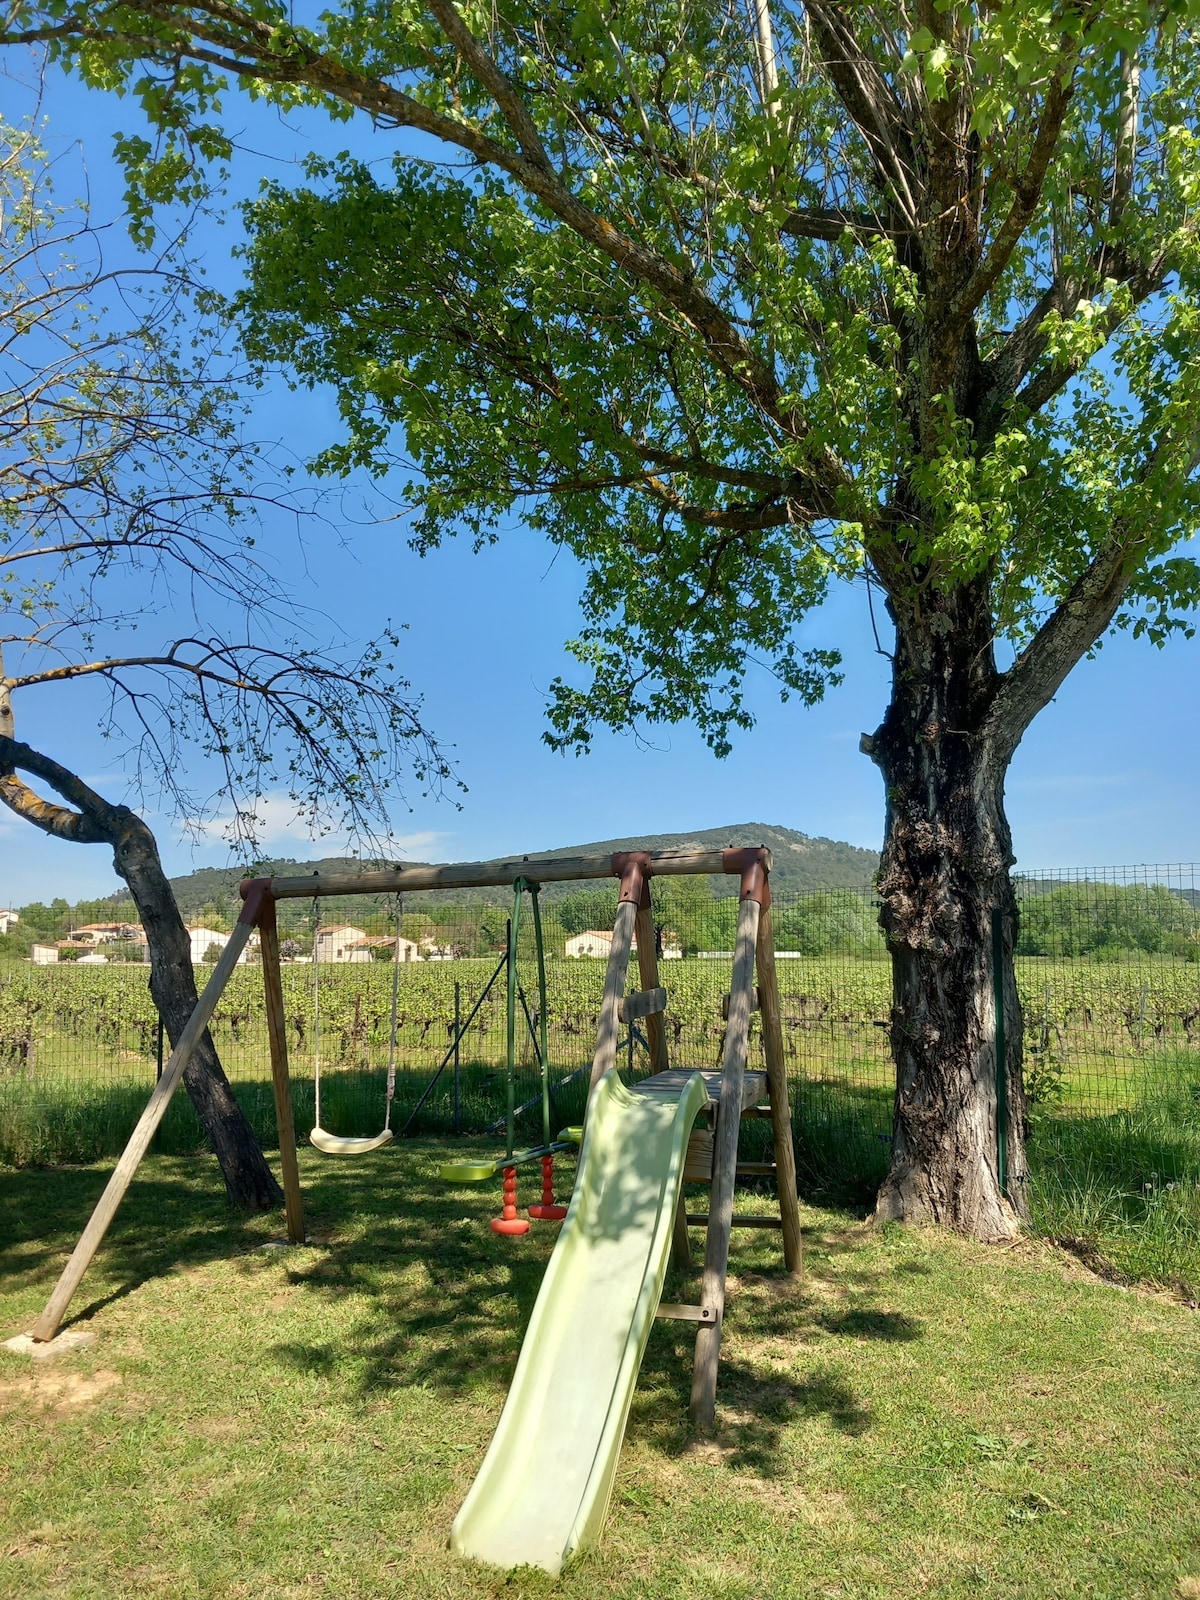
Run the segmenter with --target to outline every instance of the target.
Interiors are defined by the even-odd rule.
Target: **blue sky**
[[[314,524],[299,550],[294,526],[281,518],[268,532],[304,603],[318,607],[347,639],[371,636],[389,619],[406,624],[402,668],[424,697],[428,724],[450,745],[467,788],[460,810],[416,796],[394,819],[402,850],[415,859],[470,859],[622,835],[696,829],[755,819],[878,848],[884,811],[880,775],[858,748],[859,733],[877,727],[887,701],[887,663],[876,653],[862,593],[843,589],[804,626],[805,643],[843,649],[847,681],[815,710],[780,704],[765,674],[752,685],[757,728],[737,740],[733,756],[719,763],[690,729],[652,731],[648,745],[602,733],[588,758],[554,756],[542,743],[545,690],[563,665],[561,645],[578,627],[579,569],[522,528],[478,556],[456,542],[422,561],[407,549],[402,525],[373,522],[362,510],[371,490],[352,484],[336,518],[342,533]],[[1018,860],[1023,868],[1200,860],[1200,642],[1177,642],[1160,651],[1121,635],[1079,668],[1027,736],[1009,774],[1008,805]],[[118,886],[105,850],[53,841],[0,812],[0,904],[105,893]],[[126,797],[123,764],[97,735],[98,702],[76,687],[30,692],[17,707],[19,735],[72,766],[113,799]],[[118,214],[120,185],[109,158],[111,132],[137,127],[137,110],[50,79],[42,102],[51,140],[82,140],[95,218]],[[338,424],[328,396],[292,395],[277,384],[258,404],[253,427],[302,455],[328,441]],[[229,852],[217,835],[199,845],[185,841],[172,818],[151,817],[170,872],[226,862]],[[313,843],[296,826],[284,799],[268,803],[267,848],[300,859],[338,849],[342,840]],[[280,154],[308,145],[292,125],[246,106],[246,147]],[[210,228],[202,238],[213,278],[227,282],[235,227]],[[262,173],[287,176],[286,164],[245,151],[235,181],[248,194]],[[330,151],[354,142],[354,130],[311,122],[303,129]],[[369,150],[378,155],[386,142],[375,134]]]

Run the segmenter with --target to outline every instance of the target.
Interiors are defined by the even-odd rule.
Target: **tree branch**
[[[980,446],[991,442],[1006,416],[1015,407],[1033,414],[1060,392],[1094,355],[1090,354],[1048,364],[1039,371],[1033,370],[1050,343],[1044,328],[1047,318],[1056,312],[1064,321],[1074,316],[1082,300],[1101,289],[1107,277],[1128,291],[1128,304],[1120,311],[1111,307],[1095,319],[1094,326],[1106,342],[1126,318],[1164,287],[1179,248],[1200,231],[1200,217],[1183,224],[1144,266],[1140,266],[1126,258],[1114,259],[1103,244],[1097,246],[1086,277],[1055,279],[985,366],[987,398],[981,407],[974,434]]]
[[[111,843],[115,827],[114,809],[64,766],[11,737],[0,734],[0,800],[16,814],[52,836],[78,843]],[[73,810],[44,801],[15,774],[18,767],[34,773],[78,809]],[[108,827],[103,826],[101,819],[108,821]]]
[[[891,193],[910,230],[920,225],[920,210],[909,180],[915,169],[913,146],[904,115],[879,67],[859,48],[844,5],[837,0],[810,0],[806,8],[818,46],[823,67],[841,101],[868,145],[884,190]]]
[[[1111,624],[1145,555],[1145,524],[1154,514],[1150,509],[1137,522],[1129,515],[1119,516],[1093,559],[1005,674],[982,731],[1004,758],[1012,755],[1032,720],[1049,702],[1075,666]],[[1194,422],[1185,443],[1187,457],[1172,475],[1182,483],[1200,466],[1200,423]],[[1142,463],[1134,482],[1146,484],[1176,440],[1164,435]]]
[[[776,376],[765,358],[741,338],[727,315],[691,279],[663,257],[590,209],[566,188],[550,166],[531,118],[507,79],[474,38],[448,0],[435,0],[431,7],[466,63],[496,100],[520,147],[515,151],[465,121],[443,115],[382,80],[363,76],[297,38],[286,55],[277,52],[277,31],[243,11],[215,0],[195,0],[186,23],[175,7],[152,0],[136,0],[130,9],[194,37],[166,42],[160,37],[104,29],[76,19],[70,26],[74,37],[99,43],[116,43],[131,53],[161,60],[181,52],[240,78],[280,84],[303,84],[394,126],[415,128],[501,169],[584,240],[636,280],[655,291],[699,332],[715,361],[782,430],[796,440],[808,434],[804,417],[793,408],[782,408]],[[835,462],[825,461],[823,473],[814,472],[814,482],[829,491],[847,481]],[[29,31],[21,38],[62,37],[61,27]],[[16,41],[17,35],[0,35],[0,44]],[[217,44],[216,53],[195,41]]]
[[[1041,121],[1025,168],[1012,182],[1013,198],[1005,218],[983,258],[949,308],[948,315],[951,325],[960,326],[980,304],[998,281],[1039,204],[1047,172],[1074,93],[1073,68],[1078,59],[1079,47],[1075,40],[1065,40],[1051,69],[1052,78]]]

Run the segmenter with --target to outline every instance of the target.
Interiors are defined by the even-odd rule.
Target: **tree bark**
[[[1012,962],[1018,916],[1009,870],[1013,857],[1003,795],[1010,750],[989,735],[989,716],[1000,680],[993,658],[991,609],[983,582],[939,594],[927,592],[909,616],[898,617],[892,697],[884,723],[863,745],[883,771],[887,792],[887,822],[879,882],[884,927],[893,964],[891,1039],[897,1077],[891,1168],[877,1199],[875,1219],[942,1223],[983,1238],[1010,1237],[1026,1214],[1025,1105],[1021,1072],[1021,1020]],[[1004,1097],[998,1096],[993,915],[1002,915],[1002,978],[1005,1029]],[[998,1103],[1006,1100],[1006,1194],[1000,1187]]]
[[[62,765],[10,736],[11,712],[0,692],[0,800],[21,817],[54,836],[80,843],[107,843],[114,851],[114,868],[128,885],[146,934],[151,960],[150,989],[173,1046],[196,1005],[197,995],[189,939],[149,828],[129,807],[111,805]],[[220,1165],[230,1202],[247,1210],[273,1210],[281,1205],[284,1197],[226,1077],[207,1029],[184,1074],[184,1083]],[[45,780],[69,805],[46,803],[15,774],[18,767]]]
[[[113,841],[115,871],[127,882],[147,938],[151,963],[150,988],[172,1045],[176,1042],[198,1000],[188,934],[162,866],[151,829],[133,812],[120,806],[121,826]],[[229,1201],[245,1210],[276,1210],[284,1198],[251,1127],[228,1082],[210,1033],[206,1029],[184,1073],[184,1086],[211,1143],[223,1175]]]

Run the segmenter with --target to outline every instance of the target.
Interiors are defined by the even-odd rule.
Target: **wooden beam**
[[[674,1211],[672,1242],[672,1263],[681,1270],[688,1270],[693,1265],[686,1210],[686,1198],[681,1184]]]
[[[639,972],[643,992],[655,992],[663,995],[665,1004],[665,991],[659,985],[657,949],[652,900],[652,885],[648,885],[648,891],[639,905],[635,925]],[[691,1246],[686,1221],[686,1202],[681,1184],[674,1211],[672,1241],[672,1262],[678,1269],[687,1270],[692,1266]],[[666,1032],[660,1009],[647,1014],[647,1034],[652,1070],[655,1074],[669,1070],[669,1056]]]
[[[304,1242],[303,1203],[298,1171],[286,1033],[286,1017],[281,980],[278,932],[273,901],[267,896],[259,923],[268,1033],[281,1167],[284,1188],[288,1239],[293,1246]]]
[[[656,1318],[706,1323],[715,1321],[715,1313],[711,1307],[681,1303],[665,1303],[661,1303],[656,1311]]]
[[[611,878],[613,873],[611,856],[591,856],[544,858],[526,856],[491,862],[401,866],[389,870],[272,878],[270,891],[275,899],[321,896],[390,893],[442,887],[509,887],[519,875],[541,883]],[[720,874],[727,870],[723,851],[680,851],[649,854],[649,872],[655,876]]]
[[[762,1035],[768,1081],[776,1171],[776,1184],[782,1222],[785,1266],[788,1273],[799,1276],[803,1271],[802,1240],[798,1207],[795,1156],[772,929],[771,910],[767,906],[760,918],[757,936],[757,973],[762,1012]]]
[[[697,1334],[690,1407],[693,1425],[702,1433],[711,1433],[715,1423],[715,1405],[721,1333],[731,1231],[742,1097],[748,1052],[752,994],[754,986],[756,945],[760,914],[759,900],[749,897],[740,902],[731,991],[732,998],[724,1046],[721,1087],[714,1152],[714,1165],[701,1302],[717,1312],[713,1325],[701,1324]]]
[[[125,1194],[151,1142],[195,1048],[205,1031],[253,928],[259,906],[248,902],[221,954],[208,981],[119,1160],[42,1313],[31,1330],[32,1337],[40,1342],[52,1339]]]
[[[650,1022],[656,1020],[658,1014],[665,1010],[667,1002],[666,990],[660,987],[653,987],[627,994],[621,1001],[619,1007],[619,1018],[622,1023],[627,1023],[645,1018]]]

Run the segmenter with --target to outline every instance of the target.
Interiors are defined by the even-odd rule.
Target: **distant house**
[[[364,936],[361,942],[371,951],[379,950],[387,952],[387,959],[392,959],[397,946],[397,939],[392,935],[380,935],[378,936]],[[410,962],[419,958],[421,951],[417,943],[404,937],[398,941],[399,947],[399,961]],[[326,957],[322,951],[318,959],[337,959],[330,957]]]
[[[371,947],[366,932],[358,927],[344,925],[320,928],[314,943],[314,958],[319,963],[364,963],[373,960]]]
[[[10,909],[0,909],[0,934],[7,934],[19,920],[19,915],[17,911]]]
[[[30,957],[33,964],[40,965],[56,964],[59,959],[59,951],[56,944],[32,944]]]
[[[97,953],[95,945],[91,941],[72,938],[56,940],[57,961],[77,963],[86,960],[90,964],[107,964],[107,957]]]
[[[139,925],[115,922],[85,925],[75,930],[72,936],[74,941],[94,946],[105,943],[132,938],[141,939],[143,935]]]
[[[59,941],[60,947],[67,948],[113,946],[118,948],[108,950],[107,960],[141,962],[148,958],[148,944],[142,927],[137,923],[114,923],[87,924],[75,930],[69,941]]]
[[[230,935],[216,930],[200,927],[188,927],[186,930],[189,935],[191,959],[194,964],[203,963],[212,959],[209,952],[215,949],[219,952],[228,944]],[[246,946],[238,956],[237,964],[247,964],[250,950],[258,945],[258,934],[252,934]]]
[[[215,947],[219,951],[228,943],[229,935],[219,931],[200,927],[187,927],[190,944],[190,953],[193,964],[204,962],[209,950]]]
[[[567,940],[565,946],[566,957],[590,957],[607,958],[611,951],[612,935],[611,930],[588,930]],[[676,935],[670,932],[664,932],[660,954],[662,959],[681,959],[683,952]],[[637,942],[635,938],[631,944],[631,953],[637,953]]]

